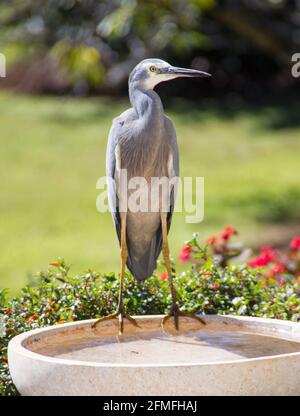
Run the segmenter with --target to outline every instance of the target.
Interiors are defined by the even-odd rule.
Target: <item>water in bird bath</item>
[[[162,331],[161,324],[162,316],[135,316],[140,327],[135,327],[125,322],[125,332],[122,338],[118,340],[116,334],[118,328],[116,320],[106,320],[93,329],[94,319],[37,329],[14,337],[9,343],[8,352],[9,367],[14,383],[22,395],[96,395],[100,396],[127,395],[172,395],[300,395],[300,323],[260,318],[206,315],[202,317],[206,325],[184,317],[180,317],[180,333],[174,331],[174,322],[170,318],[165,327],[167,333]]]
[[[139,364],[143,365],[152,364],[183,364],[215,362],[271,356],[300,351],[300,343],[278,338],[239,331],[209,330],[204,329],[200,331],[193,331],[176,335],[170,335],[161,331],[145,332],[123,336],[122,340],[118,340],[115,336],[108,336],[102,337],[88,336],[77,338],[72,336],[59,341],[51,338],[45,343],[39,343],[37,348],[29,348],[40,354],[63,359],[108,364]]]

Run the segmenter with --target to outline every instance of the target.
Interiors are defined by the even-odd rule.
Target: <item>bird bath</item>
[[[206,326],[188,318],[180,318],[181,330],[176,335],[172,330],[173,326],[170,319],[164,333],[160,326],[162,316],[142,316],[136,317],[140,327],[136,329],[125,321],[125,332],[121,339],[116,338],[116,322],[106,320],[95,329],[91,328],[92,320],[64,324],[30,331],[17,336],[10,341],[8,350],[9,366],[13,381],[22,395],[192,395],[300,395],[300,323],[259,318],[207,315],[203,317]]]

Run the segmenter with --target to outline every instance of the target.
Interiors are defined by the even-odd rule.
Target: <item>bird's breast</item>
[[[153,177],[157,177],[168,176],[168,167],[167,163],[169,158],[170,150],[170,146],[163,134],[156,134],[153,130],[150,135],[145,133],[142,137],[139,136],[130,140],[120,143],[120,167],[127,170],[128,179],[135,177],[142,177],[149,181]]]

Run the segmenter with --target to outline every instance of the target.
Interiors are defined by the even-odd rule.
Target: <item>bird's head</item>
[[[212,76],[206,72],[193,69],[189,69],[177,67],[173,66],[166,62],[162,60],[152,58],[154,59],[146,59],[142,61],[134,68],[129,77],[129,86],[136,83],[145,90],[149,90],[154,88],[158,84],[162,82],[171,80],[180,77],[207,77]]]

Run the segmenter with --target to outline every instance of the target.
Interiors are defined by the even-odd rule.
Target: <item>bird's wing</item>
[[[118,146],[121,140],[124,139],[124,129],[122,128],[124,124],[127,121],[134,118],[134,113],[131,108],[123,113],[118,117],[114,119],[109,133],[108,140],[106,155],[106,172],[107,180],[108,200],[116,230],[119,241],[120,243],[121,235],[121,222],[119,208],[119,201],[117,191],[117,174],[118,166],[120,166],[120,160],[118,160],[119,153],[118,150]]]
[[[121,223],[119,211],[118,207],[119,203],[117,196],[116,189],[115,177],[116,167],[116,163],[115,150],[118,144],[118,134],[119,124],[118,119],[114,119],[113,123],[110,130],[108,140],[106,156],[106,170],[107,182],[108,200],[110,209],[115,226],[119,241],[121,237]]]
[[[179,176],[179,155],[175,129],[172,122],[170,118],[166,117],[166,130],[168,135],[170,146],[171,151],[170,152],[168,163],[168,173],[169,179],[178,178]],[[170,210],[168,214],[167,220],[168,230],[169,231],[174,210],[176,198],[176,182],[174,182],[174,187],[173,185],[171,189],[170,202]]]
[[[169,179],[175,178],[179,178],[179,155],[176,135],[176,131],[170,118],[165,115],[165,126],[167,134],[170,147],[170,150],[168,162],[168,175]],[[172,186],[170,190],[170,204],[169,211],[167,215],[167,232],[170,228],[175,205],[176,197],[176,186]],[[155,258],[157,259],[161,251],[162,245],[162,230],[161,225],[156,233],[155,246]],[[173,183],[176,185],[176,182]]]

